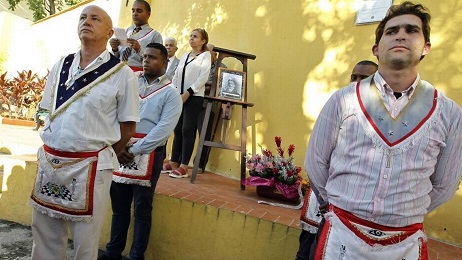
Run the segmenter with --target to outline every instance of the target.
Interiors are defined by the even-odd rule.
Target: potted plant
[[[277,155],[273,155],[271,151],[260,146],[261,150],[261,154],[248,154],[246,157],[246,166],[249,171],[250,176],[243,181],[243,184],[249,186],[256,186],[257,194],[261,196],[285,200],[295,202],[299,200],[298,187],[302,179],[300,176],[301,167],[295,165],[293,154],[295,147],[293,144],[289,145],[287,152],[288,152],[288,157],[284,157],[284,150],[281,146],[282,138],[276,135],[275,140],[277,148]]]

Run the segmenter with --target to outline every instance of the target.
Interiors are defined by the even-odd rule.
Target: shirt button
[[[387,179],[388,176],[386,174],[382,177],[385,179]]]

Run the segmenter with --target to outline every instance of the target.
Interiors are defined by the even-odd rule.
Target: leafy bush
[[[7,79],[6,76],[7,72],[0,75],[0,114],[1,116],[19,119],[33,119],[33,115],[37,106],[41,99],[42,94],[45,87],[47,76],[42,77],[30,70],[25,70],[21,72],[17,71],[18,75],[12,79]]]

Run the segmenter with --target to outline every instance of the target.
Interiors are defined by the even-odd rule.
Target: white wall
[[[33,24],[27,24],[27,20],[18,17],[6,27],[4,24],[3,28],[8,27],[14,28],[9,30],[8,36],[10,45],[4,52],[8,53],[8,60],[4,67],[9,73],[14,75],[17,70],[29,69],[41,75],[45,75],[50,68],[63,56],[75,52],[79,49],[80,43],[77,33],[78,18],[84,7],[88,5],[96,5],[106,10],[116,25],[119,18],[120,2],[112,0],[96,0],[86,4],[71,8],[67,10]]]

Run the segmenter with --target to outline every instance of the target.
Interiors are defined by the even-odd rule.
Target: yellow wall
[[[258,143],[273,150],[275,146],[272,138],[276,135],[282,136],[284,146],[294,143],[296,147],[295,155],[298,164],[302,165],[310,133],[318,113],[331,93],[348,83],[350,71],[356,62],[363,59],[376,60],[370,51],[374,41],[374,31],[377,24],[355,26],[354,22],[356,13],[355,9],[359,1],[324,0],[314,1],[276,1],[244,0],[222,1],[215,0],[199,1],[172,0],[168,1],[151,1],[152,7],[151,26],[159,30],[164,37],[173,36],[179,40],[178,58],[188,50],[188,36],[191,30],[197,27],[203,27],[209,32],[210,42],[217,46],[256,55],[256,61],[249,61],[248,86],[248,101],[255,103],[255,107],[248,109],[248,150],[252,153],[259,152]],[[432,24],[432,51],[423,61],[420,69],[422,78],[430,82],[462,105],[462,95],[458,90],[458,84],[461,80],[462,60],[458,56],[457,51],[462,45],[461,30],[459,25],[462,19],[462,3],[456,0],[438,1],[419,1],[430,8],[433,17]],[[239,153],[227,150],[213,149],[209,165],[212,171],[237,179],[239,175]],[[240,108],[236,108],[233,114],[229,138],[231,143],[237,144],[240,125]],[[130,24],[129,5],[126,10],[126,27]]]

